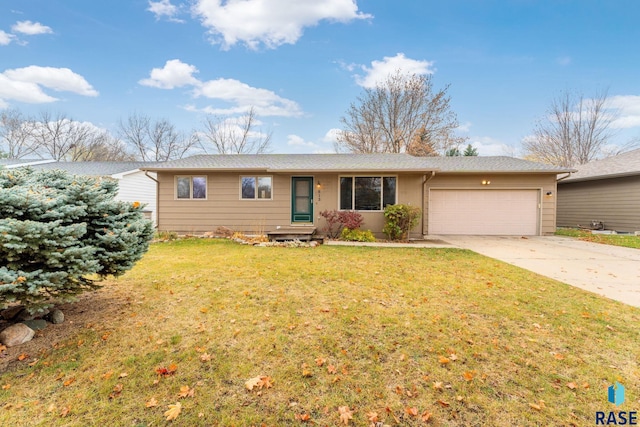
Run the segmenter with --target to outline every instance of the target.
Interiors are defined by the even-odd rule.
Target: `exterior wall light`
[[[547,191],[546,194],[548,196],[552,196],[553,194],[553,192],[551,191]]]
[[[482,185],[490,185],[491,183],[491,181],[489,180],[483,180],[481,181]]]

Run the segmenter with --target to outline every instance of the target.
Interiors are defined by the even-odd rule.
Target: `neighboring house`
[[[0,159],[0,168],[5,168],[10,169],[8,168],[22,167],[54,162],[54,160],[30,159]]]
[[[383,208],[388,204],[409,204],[420,207],[423,214],[419,224],[412,231],[411,238],[437,234],[537,235],[554,233],[556,221],[556,175],[570,170],[508,157],[415,157],[405,154],[275,154],[271,155],[200,155],[141,168],[158,174],[158,230],[194,234],[214,231],[221,226],[249,234],[269,232],[281,227],[301,226],[314,227],[321,231],[326,224],[320,213],[325,210],[356,210],[364,216],[363,228],[372,230],[378,237],[383,237],[382,230],[384,223]]]
[[[600,160],[593,161],[577,167],[578,172],[565,179],[561,179],[558,183],[558,218],[557,225],[571,227],[582,226],[589,227],[592,221],[602,221],[606,229],[629,232],[640,231],[640,148],[625,153]]]
[[[48,161],[33,162],[28,164],[23,163],[13,164],[5,167],[12,168],[29,166],[35,169],[60,169],[73,174],[105,177],[109,177],[118,180],[119,189],[116,199],[128,202],[139,202],[146,205],[143,210],[148,218],[156,224],[156,190],[155,173],[150,172],[148,177],[140,168],[144,166],[151,166],[156,164],[149,162],[58,162]]]

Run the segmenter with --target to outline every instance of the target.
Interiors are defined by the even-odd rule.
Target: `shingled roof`
[[[101,176],[110,176],[137,170],[147,166],[152,166],[156,164],[155,162],[138,162],[127,161],[123,162],[54,162],[34,165],[30,166],[34,169],[43,170],[41,169],[52,170],[57,169],[66,171],[72,174],[80,175]]]
[[[233,155],[198,155],[173,161],[142,167],[143,170],[162,171],[188,171],[205,170],[228,171],[238,170],[276,172],[425,172],[434,171],[444,173],[476,173],[480,172],[509,173],[560,173],[572,171],[571,169],[561,168],[509,157],[416,157],[406,154],[385,154],[293,154]]]
[[[577,166],[577,172],[562,182],[571,182],[601,179],[607,179],[627,176],[640,175],[640,149],[636,149],[625,153],[603,159],[590,162],[583,165]]]

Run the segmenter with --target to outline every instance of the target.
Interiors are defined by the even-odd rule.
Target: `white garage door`
[[[429,215],[428,230],[429,234],[498,235],[538,235],[538,190],[447,190],[431,189],[429,200]]]

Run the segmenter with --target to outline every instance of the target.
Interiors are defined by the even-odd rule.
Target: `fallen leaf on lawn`
[[[574,382],[570,382],[565,385],[569,388],[569,389],[574,390],[578,387],[577,386]]]
[[[57,409],[56,408],[55,404],[51,403],[48,407],[46,411],[49,413],[53,412]]]
[[[463,374],[464,379],[467,381],[472,381],[475,375],[476,374],[472,371],[465,371]]]
[[[208,308],[206,307],[202,307],[201,309],[200,307],[200,312],[202,313],[206,313],[208,312]]]
[[[74,381],[75,383],[75,377],[73,377],[63,382],[63,386],[67,387],[71,385]]]
[[[195,391],[196,390],[192,388],[187,385],[183,386],[181,386],[180,389],[179,398],[194,397]]]
[[[176,364],[172,364],[167,367],[160,367],[156,368],[156,373],[157,373],[162,376],[169,376],[175,374],[175,373],[177,369],[177,365]]]
[[[443,390],[443,383],[441,382],[434,382],[433,384],[433,388],[436,390]]]
[[[320,367],[323,366],[326,361],[327,360],[321,357],[319,357],[315,359],[316,365]]]
[[[69,414],[71,410],[71,406],[69,405],[62,409],[60,413],[60,417],[65,417]]]
[[[295,414],[295,419],[298,420],[305,422],[310,421],[311,419],[310,415],[308,413],[304,413],[302,414]]]
[[[29,357],[29,355],[25,353],[23,353],[19,355],[18,358],[19,361],[22,361]]]
[[[164,413],[164,417],[165,415],[167,421],[170,421],[176,419],[181,412],[182,406],[180,402],[178,402],[174,405],[168,405],[168,410]]]
[[[118,383],[114,388],[112,393],[110,393],[109,398],[112,399],[119,397],[123,389],[123,384],[119,383]]]
[[[159,404],[158,403],[155,397],[152,397],[150,400],[145,403],[145,406],[148,408],[155,407]]]
[[[431,419],[433,413],[426,411],[422,413],[421,418],[422,421],[427,422]]]
[[[3,391],[4,390],[7,390],[11,388],[11,384],[8,384],[8,383],[2,386]]]
[[[440,399],[436,402],[441,405],[443,407],[449,407],[450,405],[449,403],[445,401]]]
[[[349,407],[347,406],[340,406],[338,409],[340,422],[346,425],[348,425],[350,420],[353,419],[353,415]]]
[[[120,374],[119,377],[119,378],[123,378],[128,376],[128,373],[124,372]]]
[[[409,415],[414,417],[418,415],[418,409],[415,407],[407,407],[406,409],[405,407],[405,412]]]
[[[532,403],[529,403],[529,406],[534,409],[538,411],[539,411],[543,408],[538,404]]]
[[[375,412],[370,412],[366,414],[367,418],[370,422],[375,423],[379,421],[379,418],[377,413]]]
[[[337,373],[337,369],[334,365],[331,365],[327,366],[327,372],[330,374],[335,374]]]
[[[565,356],[560,353],[556,353],[554,356],[554,358],[558,360],[562,360],[565,359]]]
[[[102,379],[106,380],[110,379],[113,374],[113,371],[110,371],[106,373],[101,376],[102,378]]]
[[[443,365],[450,363],[450,359],[442,356],[440,356],[439,359],[439,363]]]
[[[272,382],[272,378],[268,376],[261,375],[250,379],[245,382],[245,387],[250,391],[257,387],[258,389],[266,388],[270,388],[273,386]]]
[[[204,353],[200,355],[200,360],[203,362],[207,362],[211,360],[211,355],[208,354],[208,353]]]

